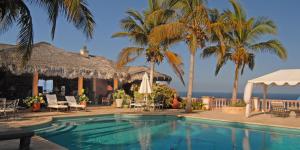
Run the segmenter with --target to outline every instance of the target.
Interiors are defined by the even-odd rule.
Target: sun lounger
[[[68,103],[68,106],[71,108],[69,109],[74,108],[76,109],[77,112],[78,108],[86,110],[86,106],[84,105],[77,104],[76,100],[74,96],[65,96],[66,99]]]
[[[289,114],[291,112],[284,107],[284,103],[282,102],[271,102],[271,108],[270,112],[273,116],[284,117],[289,117]]]
[[[58,104],[56,95],[52,95],[48,94],[46,95],[48,106],[47,106],[51,112],[51,109],[57,109],[57,111],[60,109],[67,110],[68,108],[68,106],[64,105],[62,105]]]
[[[31,137],[34,136],[34,132],[30,131],[27,131],[22,129],[11,129],[13,130],[4,131],[0,131],[0,141],[7,140],[20,139],[19,149],[22,150],[29,150],[30,148]]]

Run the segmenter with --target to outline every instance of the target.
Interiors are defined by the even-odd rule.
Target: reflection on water
[[[250,141],[249,136],[249,131],[250,130],[246,129],[244,131],[243,145],[243,150],[250,150],[251,149],[249,143],[249,139]]]
[[[300,131],[294,131],[263,127],[239,125],[219,122],[210,122],[204,121],[179,119],[174,117],[158,116],[146,116],[142,117],[134,116],[100,116],[91,118],[77,118],[57,120],[51,124],[34,128],[38,134],[45,138],[72,150],[83,149],[131,149],[152,150],[150,149],[185,150],[201,149],[210,150],[230,150],[234,149],[239,150],[282,149],[286,150],[291,149],[300,149]]]

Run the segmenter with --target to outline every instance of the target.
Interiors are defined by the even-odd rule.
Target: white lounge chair
[[[63,109],[67,110],[68,108],[68,106],[64,105],[60,105],[58,104],[56,95],[52,95],[48,94],[46,96],[48,104],[48,106],[47,106],[51,112],[51,109],[57,109],[57,112],[59,109]]]
[[[74,96],[65,96],[66,99],[68,103],[68,106],[71,108],[69,109],[74,108],[76,109],[77,112],[78,108],[86,110],[86,106],[84,105],[77,104],[76,100]]]

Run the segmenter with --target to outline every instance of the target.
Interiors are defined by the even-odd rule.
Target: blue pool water
[[[27,128],[33,130],[39,135],[49,140],[72,150],[87,149],[95,150],[96,149],[101,149],[105,150],[110,149],[139,150],[137,149],[148,150],[152,149],[163,150],[181,150],[185,149],[222,150],[229,150],[233,149],[242,150],[287,150],[291,149],[300,150],[300,130],[251,125],[246,124],[222,122],[218,121],[212,121],[200,119],[195,119],[181,118],[173,116],[150,116],[128,115],[106,115],[102,116],[82,117],[56,119],[52,122],[48,124]]]

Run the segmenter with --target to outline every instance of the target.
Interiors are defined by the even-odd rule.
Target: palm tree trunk
[[[188,86],[187,95],[187,99],[186,110],[185,110],[187,113],[192,112],[192,94],[193,88],[194,72],[195,59],[195,55],[194,53],[190,53],[190,61],[189,76]]]
[[[233,87],[232,98],[232,103],[236,103],[237,101],[238,87],[239,72],[239,66],[237,63],[235,66],[235,74]]]
[[[154,75],[155,64],[152,60],[150,63],[150,86],[152,87]]]

